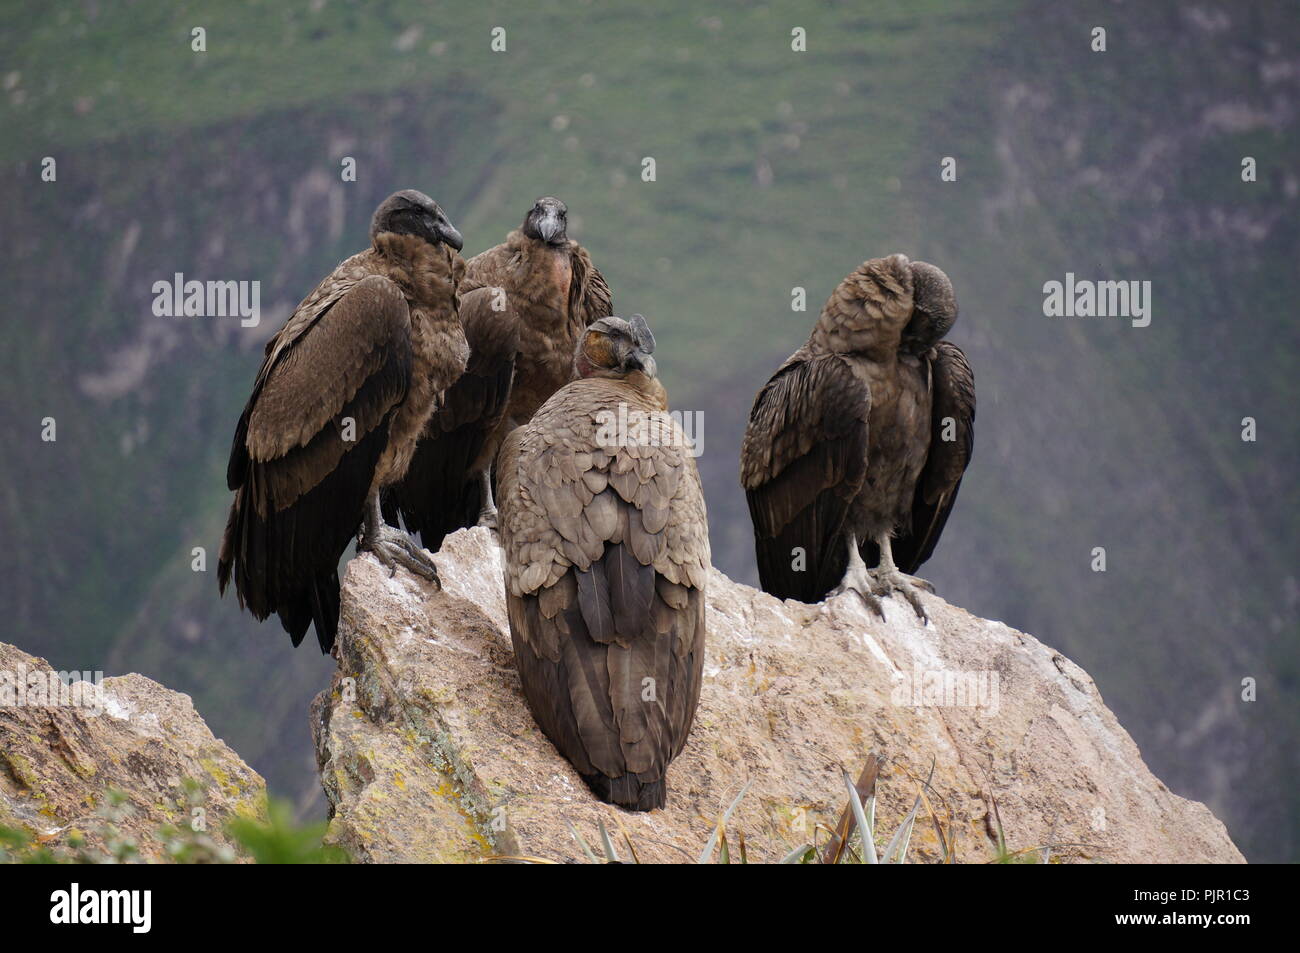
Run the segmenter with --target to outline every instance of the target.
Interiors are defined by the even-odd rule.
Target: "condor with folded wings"
[[[956,499],[972,451],[975,404],[973,373],[961,349],[943,338],[956,320],[957,306],[949,278],[935,266],[897,255],[865,262],[841,282],[827,302],[808,341],[781,366],[755,398],[742,446],[741,477],[751,512],[762,588],[778,597],[813,602],[850,588],[883,616],[880,597],[899,591],[923,619],[925,615],[918,589],[933,591],[929,584],[910,575],[932,555]]]

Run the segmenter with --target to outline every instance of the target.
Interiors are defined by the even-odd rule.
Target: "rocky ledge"
[[[210,850],[236,852],[222,828],[233,817],[266,818],[266,794],[264,780],[211,732],[188,698],[138,674],[102,679],[78,679],[67,685],[46,661],[0,642],[0,826],[19,831],[30,840],[55,850],[79,840],[91,856],[117,855],[125,844],[137,852],[122,859],[167,860],[168,827],[202,834]]]
[[[350,561],[344,581],[338,669],[330,689],[317,697],[312,713],[318,759],[332,817],[328,838],[362,862],[472,861],[513,855],[567,862],[584,859],[570,826],[595,844],[599,821],[612,832],[626,831],[641,861],[681,862],[695,859],[722,810],[749,784],[727,827],[733,841],[742,833],[750,861],[775,860],[814,836],[817,823],[833,826],[846,802],[841,768],[856,776],[869,752],[885,759],[878,789],[878,829],[894,830],[934,765],[929,798],[962,862],[993,859],[998,817],[1010,850],[1050,845],[1060,861],[1124,863],[1243,862],[1223,826],[1204,805],[1177,796],[1154,776],[1084,670],[1031,636],[926,596],[930,623],[922,625],[905,602],[888,599],[883,622],[852,593],[813,607],[779,600],[712,572],[708,595],[708,652],[699,710],[688,747],[670,769],[668,808],[645,814],[626,813],[598,802],[532,722],[513,667],[497,542],[481,527],[452,535],[437,556],[442,592],[402,572],[392,578],[367,554]],[[932,823],[916,824],[911,860],[935,859],[941,850]]]

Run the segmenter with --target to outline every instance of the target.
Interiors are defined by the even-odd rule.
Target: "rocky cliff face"
[[[54,847],[78,835],[90,851],[104,852],[106,824],[100,812],[110,805],[110,791],[122,795],[122,809],[113,813],[113,825],[121,841],[133,841],[142,859],[159,860],[165,856],[165,826],[205,832],[216,847],[234,849],[221,828],[234,816],[264,817],[266,794],[264,780],[208,729],[189,698],[138,674],[104,679],[80,679],[66,688],[47,662],[0,642],[0,826],[21,830],[39,843]]]
[[[444,585],[440,594],[403,572],[391,578],[369,555],[351,560],[344,580],[340,664],[330,689],[316,698],[312,718],[322,780],[333,811],[329,839],[361,861],[448,861],[521,854],[566,862],[582,857],[568,824],[594,841],[598,822],[626,828],[642,861],[685,861],[697,855],[717,817],[747,782],[751,784],[727,828],[744,834],[750,860],[773,860],[812,837],[815,823],[833,825],[845,801],[841,765],[855,775],[869,751],[887,759],[879,787],[878,826],[891,831],[911,806],[918,784],[934,764],[931,798],[939,815],[950,815],[959,860],[978,863],[994,856],[994,801],[1011,849],[1054,844],[1057,859],[1100,862],[1242,862],[1221,823],[1203,805],[1178,797],[1149,772],[1134,742],[1108,710],[1088,673],[1033,637],[927,597],[931,624],[922,626],[903,602],[886,602],[887,620],[878,620],[851,594],[816,607],[782,602],[714,572],[710,579],[707,659],[700,707],[690,743],[669,772],[669,805],[664,811],[630,815],[599,803],[535,726],[525,706],[513,665],[496,542],[485,529],[471,529],[449,538],[437,560]],[[913,858],[938,857],[938,841],[930,825],[916,825]]]

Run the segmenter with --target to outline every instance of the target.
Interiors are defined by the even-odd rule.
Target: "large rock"
[[[106,823],[98,814],[106,805],[109,790],[120,792],[125,800],[115,824],[123,838],[134,840],[143,859],[164,859],[164,840],[159,831],[168,826],[196,828],[193,822],[201,817],[208,837],[217,848],[232,847],[221,830],[231,816],[265,817],[264,780],[210,731],[187,697],[138,674],[103,679],[98,692],[93,677],[67,690],[51,684],[51,665],[8,644],[0,643],[0,826],[22,829],[39,842],[56,848],[74,833],[82,835],[89,850],[103,852]]]
[[[598,819],[617,834],[621,822],[643,861],[684,861],[698,855],[718,815],[748,781],[752,785],[727,826],[731,839],[743,833],[750,860],[774,860],[808,838],[815,822],[832,825],[846,802],[841,766],[855,776],[869,751],[887,759],[879,784],[878,829],[893,832],[933,762],[937,812],[950,814],[959,860],[978,862],[994,857],[994,800],[1011,849],[1054,843],[1060,860],[1112,862],[1243,862],[1221,823],[1204,806],[1173,794],[1147,769],[1135,744],[1105,705],[1088,673],[1032,637],[927,597],[930,625],[921,625],[906,602],[886,600],[886,622],[872,615],[852,593],[816,607],[778,600],[712,572],[708,597],[708,650],[700,706],[688,747],[670,768],[668,808],[647,814],[626,813],[598,802],[536,727],[525,705],[513,666],[497,544],[481,527],[451,536],[436,557],[443,584],[441,593],[403,572],[391,578],[370,555],[351,560],[344,578],[339,671],[312,708],[323,785],[333,808],[329,839],[364,861],[448,861],[517,854],[568,862],[582,857],[568,824],[596,844]],[[934,859],[939,845],[931,824],[917,823],[911,859]]]

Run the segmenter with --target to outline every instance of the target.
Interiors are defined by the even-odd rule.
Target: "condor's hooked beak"
[[[562,234],[564,230],[564,225],[557,212],[552,208],[547,208],[543,216],[537,225],[538,231],[544,241],[551,244],[557,236]]]
[[[457,251],[461,251],[463,247],[463,238],[460,232],[445,219],[440,219],[434,223],[434,230],[441,240],[452,247]]]
[[[630,352],[625,362],[628,371],[640,370],[648,377],[656,377],[657,367],[654,357],[637,347]]]

